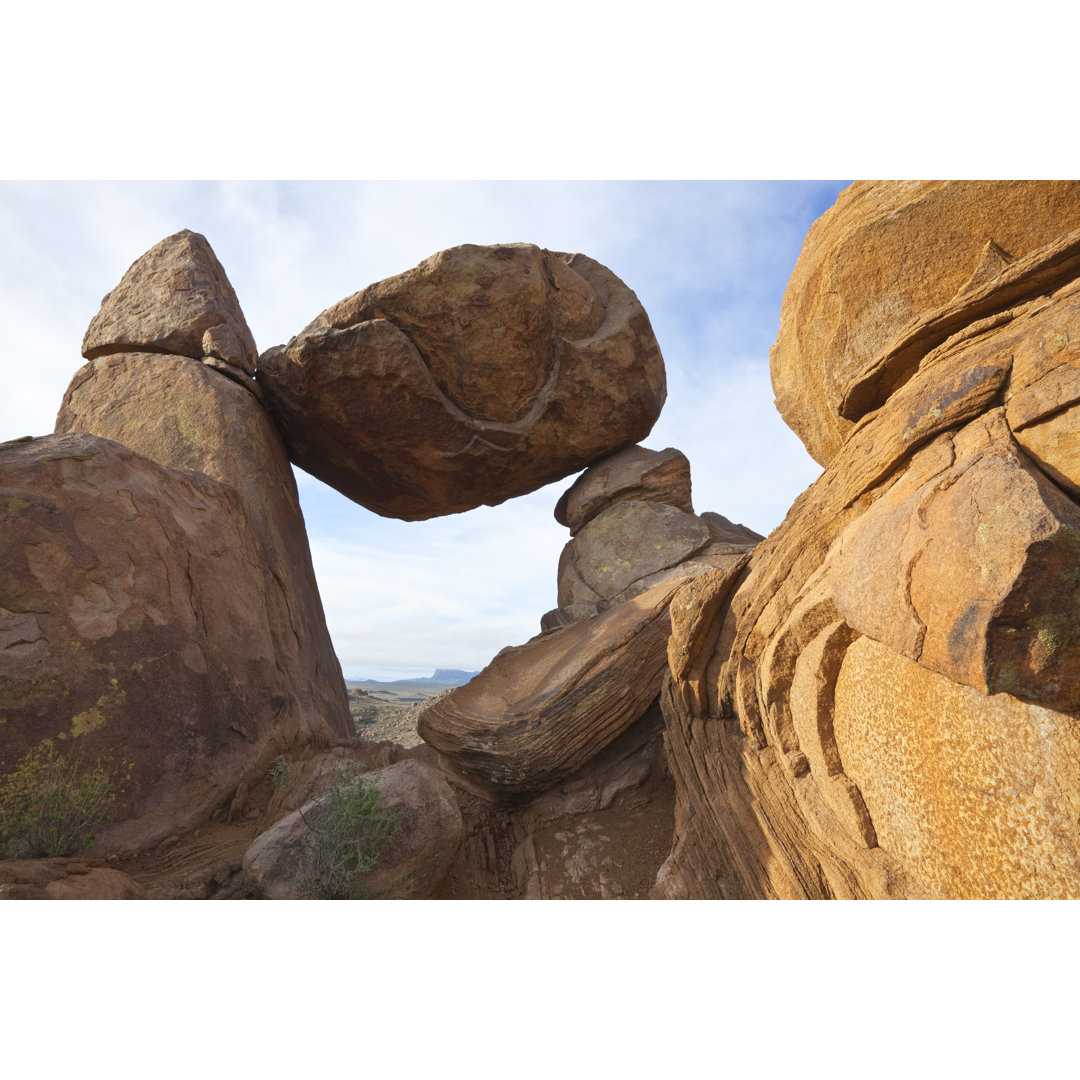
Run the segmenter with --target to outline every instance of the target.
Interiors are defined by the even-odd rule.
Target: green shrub
[[[286,790],[291,789],[291,771],[290,767],[282,755],[278,755],[273,761],[270,776],[272,782],[275,788]]]
[[[365,876],[400,829],[402,813],[378,808],[378,783],[361,773],[359,766],[354,764],[336,770],[336,782],[324,798],[317,821],[311,825],[314,877],[304,883],[305,890],[315,899],[366,899],[363,881]]]
[[[23,757],[12,772],[0,777],[0,858],[62,857],[91,848],[96,838],[94,830],[107,821],[107,810],[115,797],[116,789],[101,757],[90,767],[85,765],[80,751],[67,758],[56,751],[51,740],[46,740]]]

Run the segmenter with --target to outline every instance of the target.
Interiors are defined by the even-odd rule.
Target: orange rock
[[[700,579],[675,599],[669,677],[662,696],[677,799],[675,841],[653,895],[667,897],[1080,897],[1080,791],[1075,714],[1080,702],[1080,517],[1069,419],[1080,398],[1074,342],[1080,339],[1080,235],[1072,208],[1076,187],[1062,184],[928,185],[855,185],[813,229],[788,291],[774,365],[780,408],[828,468],[791,508],[785,522],[754,550],[736,591],[726,597],[723,582]]]
[[[777,409],[821,465],[830,464],[861,413],[843,404],[851,389],[879,363],[879,355],[917,319],[957,298],[971,297],[1020,259],[1080,227],[1080,183],[1069,181],[936,181],[928,182],[857,182],[841,193],[836,204],[812,226],[784,296],[779,334],[770,356]],[[889,383],[880,393],[893,391],[913,368],[895,364]]]

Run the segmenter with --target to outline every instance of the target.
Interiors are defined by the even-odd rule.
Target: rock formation
[[[548,629],[602,612],[660,584],[700,573],[706,569],[732,566],[763,537],[712,512],[699,517],[693,513],[689,461],[672,447],[658,453],[636,445],[613,455],[588,468],[560,499],[555,511],[556,519],[570,528],[572,537],[562,552],[558,569],[558,608],[542,617],[541,628]]]
[[[663,693],[670,762],[678,790],[675,845],[655,891],[664,897],[1074,897],[1080,895],[1080,733],[1076,725],[1080,652],[1080,511],[1067,427],[1080,396],[1073,340],[1079,335],[1080,203],[1070,184],[996,184],[854,185],[811,231],[786,296],[772,365],[779,407],[828,469],[794,504],[783,525],[753,552],[744,574],[697,578],[672,600],[671,674]]]
[[[455,795],[442,773],[416,760],[404,760],[366,775],[379,787],[379,808],[402,815],[398,830],[374,866],[364,877],[364,890],[371,899],[426,899],[440,886],[457,857],[464,838],[464,825]],[[314,876],[313,835],[326,811],[326,795],[321,795],[278,821],[272,828],[262,833],[245,855],[243,866],[250,887],[258,896],[268,899],[301,899],[308,895],[308,882]]]
[[[406,828],[368,880],[369,891],[392,897],[1040,898],[1080,896],[1080,274],[1080,186],[1073,183],[853,184],[811,231],[785,296],[771,367],[779,410],[826,469],[766,540],[716,513],[694,514],[686,457],[638,446],[664,402],[663,365],[644,312],[628,288],[594,261],[522,245],[454,248],[333,306],[289,343],[259,357],[231,287],[205,239],[186,232],[167,239],[134,264],[92,323],[52,436],[0,444],[0,771],[46,743],[115,764],[125,780],[101,845],[112,861],[47,860],[0,864],[0,896],[300,896],[311,832],[335,767],[349,761],[376,777],[385,806],[402,810]],[[500,501],[587,466],[555,508],[572,535],[559,563],[558,609],[543,616],[541,632],[423,710],[418,748],[356,741],[315,584],[289,458],[377,512],[413,520]],[[272,758],[293,780],[275,788]]]
[[[90,323],[83,342],[83,354],[88,360],[115,353],[148,352],[202,358],[236,368],[252,377],[257,354],[255,343],[228,278],[204,236],[185,229],[154,246],[131,266],[117,287],[104,298],[100,310]]]
[[[829,465],[861,416],[880,405],[913,371],[930,346],[923,343],[879,366],[911,322],[959,299],[962,325],[974,323],[982,314],[978,294],[990,282],[990,307],[1002,307],[1004,283],[992,284],[1003,269],[1075,229],[1080,218],[1080,182],[941,181],[857,183],[842,191],[835,206],[812,225],[781,305],[781,330],[771,355],[772,380],[779,411],[820,465]],[[935,346],[954,331],[945,327]]]
[[[63,400],[54,437],[6,445],[3,456],[3,496],[8,515],[0,605],[8,646],[0,656],[7,678],[0,713],[7,723],[0,758],[9,768],[43,739],[76,739],[88,754],[107,753],[131,771],[100,846],[117,852],[145,845],[206,820],[243,784],[264,773],[273,754],[298,743],[324,745],[353,734],[343,680],[325,626],[293,477],[279,436],[258,399],[258,389],[249,374],[256,350],[230,284],[204,237],[185,231],[158,244],[132,266],[92,322],[83,346],[90,362],[77,372]]]
[[[80,749],[88,761],[104,755],[121,784],[112,825],[102,834],[98,850],[128,850],[196,825],[229,798],[242,780],[263,772],[274,755],[294,743],[329,742],[337,735],[325,712],[299,708],[290,670],[279,653],[275,580],[235,490],[199,472],[165,468],[119,444],[88,434],[67,434],[8,443],[0,447],[0,500],[5,526],[0,536],[0,661],[3,772],[45,740]]]
[[[0,900],[126,900],[147,899],[146,891],[128,875],[99,861],[59,858],[39,860],[13,860],[0,862]]]
[[[0,446],[3,563],[0,574],[1,766],[8,770],[44,744],[108,765],[120,791],[97,849],[146,875],[146,888],[110,867],[29,859],[0,874],[2,896],[299,896],[307,820],[318,816],[330,766],[343,755],[374,775],[384,804],[404,813],[404,831],[366,884],[386,896],[484,895],[494,868],[464,841],[461,799],[471,807],[469,839],[498,836],[498,895],[622,895],[612,869],[612,826],[581,815],[609,814],[614,803],[640,808],[659,790],[648,860],[635,863],[634,895],[642,895],[663,854],[659,839],[671,814],[670,780],[663,765],[655,701],[665,661],[668,585],[575,628],[545,636],[543,649],[505,650],[488,671],[488,691],[507,700],[498,716],[468,694],[430,730],[447,752],[389,746],[369,754],[355,741],[339,667],[329,644],[286,448],[255,377],[255,344],[228,279],[205,238],[186,231],[162,241],[137,261],[103,302],[83,341],[86,359],[64,396],[54,435]],[[385,499],[403,516],[431,516],[509,497],[577,469],[648,432],[664,398],[663,365],[644,312],[625,285],[592,260],[516,245],[497,249],[458,248],[331,308],[285,350],[271,350],[262,380],[295,449],[333,429],[324,412],[348,411],[359,371],[363,397],[376,411],[343,436],[371,499]],[[322,345],[371,336],[406,345],[407,363],[395,367],[379,349],[364,352],[343,396],[315,385],[334,370]],[[582,835],[561,871],[550,844],[568,818]],[[319,397],[291,427],[285,402],[296,386]],[[386,441],[378,468],[362,457],[404,417],[403,442]],[[272,757],[297,777],[288,794],[270,789]],[[242,860],[236,846],[249,828],[261,834]],[[480,754],[468,727],[489,728]],[[414,398],[400,398],[402,378],[420,388]],[[429,424],[432,401],[445,416]]]
[[[419,715],[418,730],[423,739],[441,752],[486,793],[510,797],[539,793],[574,773],[641,716],[657,696],[664,669],[669,625],[666,607],[675,587],[664,584],[604,613],[540,635],[521,646],[505,648],[471,681],[433,702]]]
[[[550,252],[525,243],[490,247],[466,245],[436,254],[411,271],[371,286],[328,309],[287,344],[260,355],[257,376],[287,443],[291,460],[360,504],[385,516],[416,520],[499,503],[580,470],[598,458],[646,436],[667,396],[663,362],[646,314],[632,291],[607,269],[585,256]]]

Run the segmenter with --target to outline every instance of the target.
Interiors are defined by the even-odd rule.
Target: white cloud
[[[764,533],[779,524],[792,500],[819,471],[773,409],[767,353],[778,327],[780,298],[808,226],[833,200],[840,184],[534,182],[530,183],[63,182],[0,184],[0,224],[6,243],[0,258],[0,356],[7,379],[0,405],[0,440],[51,431],[64,389],[76,369],[85,326],[131,262],[161,238],[186,226],[206,235],[226,268],[260,349],[285,341],[336,300],[454,244],[527,241],[558,250],[582,251],[607,265],[635,290],[649,313],[668,367],[669,399],[647,446],[676,446],[691,458],[696,508],[717,510]],[[521,643],[538,630],[540,615],[555,605],[557,559],[568,535],[552,518],[553,503],[572,479],[507,504],[425,523],[386,522],[300,473],[298,481],[330,630],[347,674],[399,663],[411,673],[441,667],[479,668],[503,645]]]

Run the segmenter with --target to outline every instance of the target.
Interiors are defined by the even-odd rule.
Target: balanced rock
[[[66,434],[9,443],[0,447],[0,643],[0,725],[4,733],[0,772],[11,772],[25,756],[51,740],[58,752],[103,764],[119,787],[110,825],[101,830],[96,850],[128,851],[197,825],[229,800],[240,782],[262,778],[273,755],[295,743],[328,743],[344,733],[332,714],[301,698],[280,647],[280,590],[236,490],[200,472],[166,468],[117,443],[88,434]]]
[[[166,238],[145,253],[126,272],[119,285],[103,299],[101,308],[90,324],[83,341],[83,354],[88,360],[118,352],[149,351],[215,360],[240,369],[249,376],[254,374],[257,349],[232,286],[208,242],[202,235],[185,230]]]
[[[371,286],[327,310],[286,345],[270,349],[259,358],[258,378],[284,436],[291,460],[355,501],[385,516],[416,520],[496,504],[578,471],[593,461],[645,437],[658,416],[666,395],[663,361],[646,314],[632,291],[607,269],[585,256],[550,252],[525,243],[487,247],[464,245],[439,253],[412,270]]]
[[[616,502],[627,501],[654,502],[672,506],[692,515],[690,464],[684,454],[673,448],[657,451],[633,445],[590,466],[560,498],[555,509],[555,520],[570,529],[571,536],[575,536],[584,525]]]
[[[400,813],[399,829],[363,880],[364,894],[371,899],[426,899],[434,894],[457,858],[465,835],[461,813],[450,785],[440,772],[415,760],[405,760],[365,775],[379,787],[379,810]],[[258,837],[245,854],[243,867],[248,887],[265,899],[301,899],[309,895],[310,883],[318,871],[313,848],[327,811],[327,795],[322,795],[288,815]]]
[[[419,714],[418,733],[488,794],[514,797],[543,791],[579,769],[639,718],[656,697],[665,668],[666,646],[670,625],[666,607],[678,583],[666,583],[594,617],[542,634],[521,646],[504,648],[486,668],[465,685],[432,702]]]
[[[992,287],[996,279],[1026,257],[1080,226],[1080,183],[1072,181],[937,181],[900,183],[857,182],[843,191],[834,206],[812,226],[784,296],[779,334],[771,354],[772,379],[778,410],[820,464],[829,465],[859,418],[878,406],[913,373],[918,362],[911,352],[897,347],[920,320],[931,323],[921,331],[936,333],[938,344],[953,332],[1013,303],[1008,290]],[[967,310],[956,325],[941,315],[955,299]]]
[[[754,550],[739,577],[700,577],[672,600],[671,674],[662,694],[670,762],[676,785],[676,842],[654,892],[661,897],[793,897],[1074,898],[1080,896],[1080,741],[1075,718],[1080,702],[1080,517],[1072,450],[1054,422],[1080,403],[1076,342],[1080,337],[1080,232],[1052,235],[1034,251],[1012,238],[1015,260],[1002,268],[997,255],[962,274],[954,250],[972,253],[968,227],[987,222],[996,243],[1007,218],[1047,228],[1063,186],[1017,184],[1000,187],[928,185],[927,208],[944,199],[952,217],[922,219],[911,189],[867,187],[841,197],[828,225],[841,238],[865,228],[875,239],[864,280],[892,297],[893,273],[873,271],[881,251],[901,253],[918,237],[932,256],[928,303],[944,302],[901,328],[884,351],[875,335],[847,337],[849,362],[835,386],[864,387],[876,406],[839,437],[827,471],[796,502],[782,525]],[[807,383],[845,364],[820,341],[803,340]],[[822,283],[797,268],[784,307],[812,312]],[[873,193],[896,213],[866,222],[865,202]],[[821,230],[806,240],[811,255],[821,245]]]

